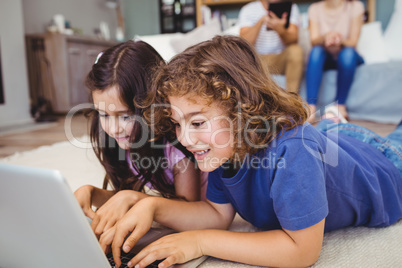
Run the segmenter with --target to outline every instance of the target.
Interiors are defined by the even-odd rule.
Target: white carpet
[[[390,227],[377,229],[361,227],[355,228],[348,228],[328,233],[324,237],[324,242],[320,258],[313,267],[402,267],[402,221],[399,222]],[[68,142],[61,142],[50,146],[46,146],[30,151],[16,154],[6,158],[0,159],[0,162],[4,162],[12,164],[60,170],[68,182],[73,191],[82,185],[86,184],[90,184],[101,187],[105,172],[90,148],[80,148]],[[200,265],[201,268],[218,267],[251,267],[247,265],[225,261],[213,258],[210,258]],[[230,229],[236,231],[257,231],[254,227],[237,216]],[[88,137],[83,137],[79,139],[79,144],[84,145],[88,145]]]

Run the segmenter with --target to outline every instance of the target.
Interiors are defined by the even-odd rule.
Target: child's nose
[[[197,142],[197,136],[194,130],[195,129],[190,129],[187,127],[183,127],[180,132],[181,133],[177,133],[177,136],[180,143],[185,147],[189,147],[196,144]]]
[[[120,124],[119,119],[118,117],[111,117],[110,124],[110,128],[112,133],[117,134],[115,133],[120,133],[123,129],[122,125]]]

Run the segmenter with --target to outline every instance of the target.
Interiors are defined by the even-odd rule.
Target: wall
[[[94,29],[99,27],[101,21],[105,21],[109,26],[111,37],[115,37],[115,30],[117,26],[117,16],[115,10],[111,9],[106,6],[106,0],[36,0],[22,0],[23,5],[25,33],[43,33],[55,14],[60,14],[64,15],[65,19],[70,22],[71,27],[80,28],[84,35],[94,35]]]
[[[126,37],[130,39],[137,35],[144,35],[159,34],[160,32],[159,5],[159,0],[124,0],[124,8],[123,12],[125,20],[126,28]]]
[[[0,126],[4,126],[27,123],[32,121],[29,110],[29,96],[27,72],[25,52],[24,29],[23,23],[22,0],[0,0],[0,38],[1,60],[3,76],[4,93],[5,103],[0,105]]]
[[[98,28],[101,21],[108,22],[112,38],[114,36],[117,23],[117,16],[115,11],[106,7],[104,0],[0,0],[0,40],[1,58],[5,103],[0,105],[0,127],[18,124],[22,124],[33,121],[30,115],[30,111],[29,92],[26,59],[25,41],[24,36],[30,33],[43,33],[54,15],[58,13],[63,14],[73,27],[81,28],[84,35],[93,35],[94,28]]]
[[[125,17],[127,32],[127,38],[133,37],[136,35],[143,35],[158,34],[160,33],[159,18],[159,0],[124,0],[124,10],[123,12]],[[384,30],[388,24],[391,15],[393,11],[395,0],[377,0],[376,5],[376,16],[377,20],[381,21]],[[230,18],[238,16],[238,10],[233,10],[229,9],[225,10],[225,14]],[[307,12],[309,4],[302,2],[298,4],[301,12]]]
[[[381,21],[383,30],[385,30],[388,24],[392,14],[394,10],[395,2],[395,0],[377,0],[376,3],[376,20]]]

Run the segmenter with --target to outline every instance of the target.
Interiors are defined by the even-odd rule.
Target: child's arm
[[[201,198],[201,185],[200,172],[195,168],[195,164],[187,158],[183,158],[182,160],[175,164],[173,168],[174,180],[174,184],[177,196],[183,197],[188,201],[199,201]]]
[[[91,227],[95,234],[99,235],[110,228],[138,201],[148,196],[147,194],[132,190],[125,190],[117,192],[98,188],[90,185],[85,185],[76,190],[74,194],[83,210],[85,215],[92,219]],[[92,206],[99,208],[95,213],[92,209]]]
[[[100,235],[115,225],[117,221],[121,219],[128,210],[133,206],[140,200],[148,196],[147,194],[140,192],[132,190],[121,190],[116,193],[107,200],[96,212],[92,220],[91,227],[96,235]]]
[[[158,240],[146,248],[133,259],[132,264],[140,262],[140,266],[144,267],[157,259],[165,259],[166,268],[174,263],[181,263],[205,255],[256,265],[271,266],[307,266],[313,264],[317,259],[320,253],[324,229],[324,220],[319,223],[308,228],[296,231],[279,230],[251,233],[242,233],[219,230],[205,230],[189,231],[172,235]],[[226,229],[232,221],[234,214],[233,207],[229,204],[217,204],[210,202],[180,202],[158,198],[148,198],[137,203],[113,229],[101,237],[100,243],[104,251],[111,244],[115,261],[120,259],[120,250],[122,246],[124,251],[128,252],[143,235],[149,230],[153,219],[164,225],[180,231],[202,229]],[[125,237],[131,232],[132,233],[124,243]]]
[[[99,208],[100,207],[111,197],[115,194],[115,192],[102,189],[96,187],[91,185],[84,185],[77,189],[74,193],[75,196],[77,200],[84,212],[86,216],[92,219],[95,215],[95,213],[92,209],[92,206]]]
[[[224,231],[225,230],[198,230],[179,233],[164,237],[153,243],[144,249],[132,259],[130,267],[139,264],[139,267],[145,267],[149,264],[158,259],[165,259],[162,263],[166,268],[176,263],[183,263],[203,255],[254,265],[274,267],[304,267],[309,266],[315,263],[319,256],[322,245],[324,225],[325,219],[319,223],[308,228],[296,231],[278,230],[251,233]]]
[[[129,252],[135,244],[151,227],[153,220],[157,221],[163,225],[179,231],[197,229],[204,229],[208,228],[215,229],[227,229],[234,218],[235,212],[231,204],[216,204],[208,201],[190,202],[185,202],[157,197],[149,197],[140,201],[127,212],[126,214],[117,224],[102,235],[99,242],[105,252],[111,244],[112,246],[113,256],[117,265],[120,259],[120,249],[123,247],[124,252]],[[123,245],[125,238],[131,231],[131,234]]]

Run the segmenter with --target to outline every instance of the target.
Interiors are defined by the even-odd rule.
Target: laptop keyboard
[[[127,268],[128,267],[127,264],[135,255],[134,253],[129,253],[121,252],[121,259],[122,265],[119,267],[123,268]],[[115,268],[115,264],[114,262],[112,253],[110,253],[106,255],[106,256],[111,266],[111,268]],[[159,263],[163,261],[162,260],[158,260],[147,266],[147,268],[157,268]]]

